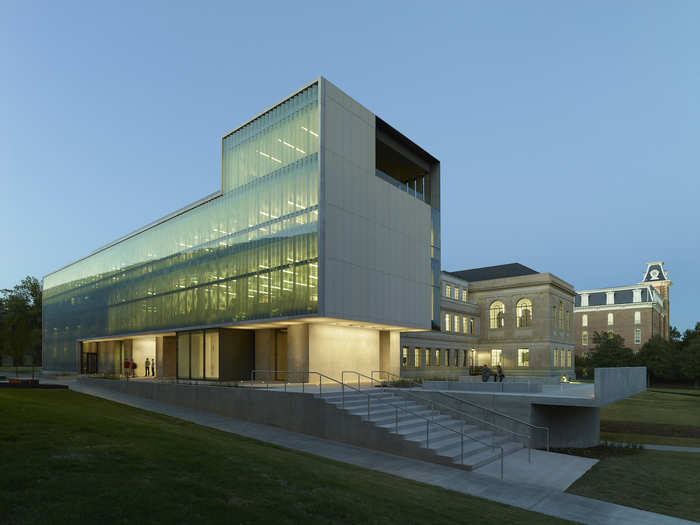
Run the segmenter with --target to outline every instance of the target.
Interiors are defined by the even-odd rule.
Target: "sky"
[[[219,189],[220,136],[315,78],[322,75],[441,160],[442,267],[448,271],[514,262],[557,275],[579,289],[637,284],[648,261],[664,261],[671,279],[671,323],[683,331],[699,322],[700,265],[700,1],[597,1],[307,2],[19,2],[0,0],[0,288],[11,287],[28,274],[39,278],[109,242]]]

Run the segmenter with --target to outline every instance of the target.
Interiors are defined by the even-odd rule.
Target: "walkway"
[[[261,425],[158,402],[152,400],[85,386],[72,381],[66,381],[72,390],[189,421],[201,425],[324,457],[330,459],[436,486],[541,513],[582,523],[601,525],[624,524],[644,525],[689,524],[693,522],[565,493],[560,490],[510,481],[501,481],[491,476],[411,459],[300,434],[269,426]]]

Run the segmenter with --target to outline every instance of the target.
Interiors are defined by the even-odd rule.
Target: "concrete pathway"
[[[642,447],[646,449],[664,451],[681,452],[700,453],[700,448],[694,447],[673,446],[665,445],[646,444],[642,444]]]
[[[528,459],[528,449],[523,449],[506,457],[504,461],[504,479],[515,483],[556,490],[563,492],[594,465],[599,460],[537,450],[531,450],[531,463]],[[478,468],[474,472],[500,480],[500,460]]]
[[[633,525],[654,525],[689,524],[693,522],[570,494],[551,488],[495,479],[492,475],[462,470],[411,459],[300,434],[273,427],[243,421],[158,402],[152,400],[85,386],[72,381],[66,381],[72,390],[178,418],[205,426],[271,443],[291,449],[306,452],[334,460],[475,496],[533,511],[582,523],[598,525],[628,524]]]

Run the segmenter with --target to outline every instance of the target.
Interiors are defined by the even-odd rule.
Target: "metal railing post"
[[[500,456],[501,463],[501,480],[503,480],[503,469],[504,471],[503,460],[504,456],[503,451],[503,447],[500,448],[501,452],[501,458]]]
[[[430,421],[428,418],[426,421],[426,448],[429,448],[429,429]]]
[[[398,433],[398,407],[396,407],[395,410],[395,433],[399,434]]]

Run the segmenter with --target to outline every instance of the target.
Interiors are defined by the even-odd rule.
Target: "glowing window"
[[[523,348],[519,348],[518,351],[518,361],[517,366],[522,367],[529,367],[529,349]]]
[[[518,328],[526,328],[531,326],[532,318],[532,302],[528,299],[521,299],[516,306],[516,324]]]
[[[500,349],[492,349],[491,354],[491,366],[494,367],[498,366],[502,366],[502,350]]]
[[[401,363],[402,367],[406,367],[408,363],[408,347],[403,347],[402,350],[402,354]]]
[[[588,315],[586,314],[582,314],[582,326],[587,327],[588,325]]]
[[[451,314],[449,313],[444,313],[444,322],[443,331],[451,331],[450,322],[451,318]]]
[[[505,324],[505,307],[503,303],[499,301],[494,301],[491,305],[489,309],[490,321],[490,328],[493,329],[499,328],[503,328]]]
[[[611,326],[614,324],[614,317],[613,313],[608,313],[607,319],[607,323],[610,327]]]
[[[421,365],[420,348],[414,348],[414,367],[419,368],[420,368]]]
[[[636,328],[634,332],[634,344],[641,344],[641,329],[637,328]]]
[[[585,330],[582,334],[582,345],[588,345],[588,332],[586,331]]]

